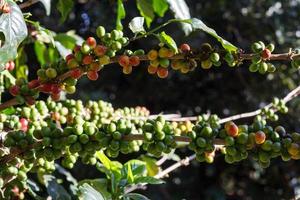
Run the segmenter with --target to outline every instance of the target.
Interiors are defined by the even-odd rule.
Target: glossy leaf
[[[145,18],[147,27],[150,27],[151,23],[153,20],[155,16],[154,14],[154,10],[152,5],[152,1],[148,0],[136,0],[137,7],[142,17],[143,16]]]
[[[93,187],[86,183],[83,184],[83,185],[79,187],[80,195],[80,199],[83,200],[105,200],[105,199],[100,192],[99,192],[93,188]]]
[[[152,0],[152,3],[154,11],[158,16],[162,17],[166,14],[165,13],[168,9],[169,8],[167,0]]]
[[[193,18],[191,24],[194,30],[201,30],[209,34],[215,38],[220,42],[224,49],[226,49],[228,51],[237,51],[238,49],[238,48],[229,42],[218,35],[215,30],[209,27],[202,22],[202,20],[195,18]]]
[[[159,38],[161,42],[165,44],[176,53],[178,52],[178,49],[176,43],[171,36],[167,35],[164,31],[160,33]]]
[[[0,71],[4,70],[4,66],[9,60],[14,60],[17,55],[17,49],[20,43],[26,38],[27,34],[27,27],[24,20],[23,15],[18,5],[14,2],[10,0],[11,1],[8,1],[9,6],[10,4],[11,12],[8,13],[4,13],[0,15],[0,32],[4,34],[5,40],[4,44],[0,49]]]
[[[101,178],[97,179],[87,179],[83,180],[78,183],[80,185],[82,185],[86,183],[88,184],[96,190],[102,194],[102,196],[106,199],[111,199],[111,195],[107,190],[108,184],[107,186],[108,182],[107,179]]]
[[[118,0],[117,5],[117,13],[116,28],[118,30],[122,30],[123,28],[123,26],[121,20],[125,18],[126,16],[126,12],[124,7],[123,2],[122,0]]]

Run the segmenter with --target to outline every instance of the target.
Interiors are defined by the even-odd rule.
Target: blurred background
[[[172,71],[166,81],[147,73],[144,63],[130,75],[124,75],[118,65],[111,65],[100,72],[100,79],[94,83],[82,78],[78,85],[76,94],[68,97],[85,100],[94,100],[101,99],[111,102],[115,107],[134,106],[146,106],[154,115],[161,112],[168,113],[180,113],[185,116],[190,116],[208,112],[218,114],[221,118],[235,114],[254,110],[271,101],[274,96],[282,97],[290,90],[299,84],[299,72],[290,69],[289,63],[276,63],[277,73],[264,75],[250,73],[248,69],[249,62],[244,64],[237,68],[231,68],[225,65],[217,69],[205,70],[198,68],[193,72],[185,75]],[[201,164],[194,162],[173,172],[163,185],[153,186],[142,192],[151,199],[175,200],[180,199],[207,199],[211,200],[236,199],[295,199],[300,196],[300,161],[284,162],[280,160],[273,160],[270,167],[264,170],[250,160],[231,165],[224,163],[224,157],[216,157],[214,164]],[[283,0],[279,1],[271,0],[186,0],[192,17],[200,18],[205,23],[216,30],[221,36],[247,52],[252,43],[259,40],[276,43],[275,52],[288,52],[289,48],[298,48],[300,43],[300,0]],[[40,21],[41,25],[56,32],[65,32],[73,29],[81,37],[94,36],[96,27],[103,24],[109,31],[115,27],[116,11],[116,2],[107,0],[75,0],[75,6],[66,22],[59,25],[60,16],[56,8],[52,9],[50,17],[46,17],[42,5],[36,4],[28,9],[33,14],[32,19]],[[194,48],[198,48],[204,42],[210,42],[214,45],[218,45],[215,40],[208,35],[201,32],[194,33],[186,37],[178,24],[172,24],[166,28],[166,33],[171,34],[178,44],[185,42],[189,43]],[[300,102],[298,98],[289,103],[290,111],[286,116],[280,115],[280,120],[273,125],[283,124],[289,132],[300,131]],[[96,178],[104,176],[94,168],[82,164],[78,164],[71,172],[73,176],[80,180],[86,178]],[[140,16],[134,0],[128,0],[124,2],[127,14],[123,21],[125,35],[133,36],[127,25],[133,17]],[[158,44],[154,38],[148,38],[134,42],[130,48],[135,49],[141,48],[148,50]],[[38,68],[38,61],[30,46],[27,50],[31,78],[35,76],[34,70]],[[172,12],[168,10],[164,18],[155,18],[152,28],[168,19],[174,18]],[[189,150],[183,149],[176,152],[182,157],[193,154]],[[121,157],[120,161],[126,161],[139,155],[130,155],[130,157]],[[169,165],[175,161],[167,161],[164,166]],[[239,122],[252,122],[250,119]]]

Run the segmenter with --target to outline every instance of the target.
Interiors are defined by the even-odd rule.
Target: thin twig
[[[19,4],[19,7],[22,9],[29,7],[34,4],[39,2],[41,0],[29,0],[21,4]]]

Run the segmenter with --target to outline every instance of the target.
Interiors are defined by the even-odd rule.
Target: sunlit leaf
[[[148,0],[136,0],[137,7],[141,15],[142,16],[144,17],[146,21],[147,27],[150,27],[151,23],[153,20],[155,16],[154,14],[154,10],[152,4],[152,2]]]
[[[164,16],[166,11],[167,11],[169,6],[168,7],[168,3],[167,0],[152,0],[152,3],[154,11],[158,16],[162,17]]]
[[[118,30],[122,30],[123,28],[123,26],[121,20],[125,18],[126,14],[125,8],[124,7],[123,2],[122,0],[118,0],[117,5],[117,13],[116,28]]]
[[[166,44],[169,48],[173,50],[173,52],[177,53],[178,51],[178,49],[176,43],[171,36],[167,35],[164,31],[160,33],[159,38],[162,43]]]

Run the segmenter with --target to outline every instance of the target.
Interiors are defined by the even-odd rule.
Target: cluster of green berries
[[[285,104],[285,102],[281,99],[277,99],[279,98],[275,97],[272,102],[272,103],[271,107],[267,107],[263,108],[260,115],[265,117],[265,118],[273,121],[277,121],[279,117],[278,116],[275,112],[276,111],[278,111],[285,114],[288,112],[288,108]]]
[[[213,66],[217,67],[221,66],[220,56],[218,52],[208,43],[203,43],[201,46],[200,53],[199,57],[201,61],[201,67],[204,69],[209,69]]]
[[[252,72],[258,72],[262,74],[264,74],[267,72],[273,72],[277,69],[276,68],[273,64],[266,62],[270,60],[272,53],[273,52],[275,48],[274,44],[268,44],[267,46],[261,41],[260,41],[252,44],[251,48],[254,55],[251,61],[252,61],[251,65],[249,67],[249,71]]]

